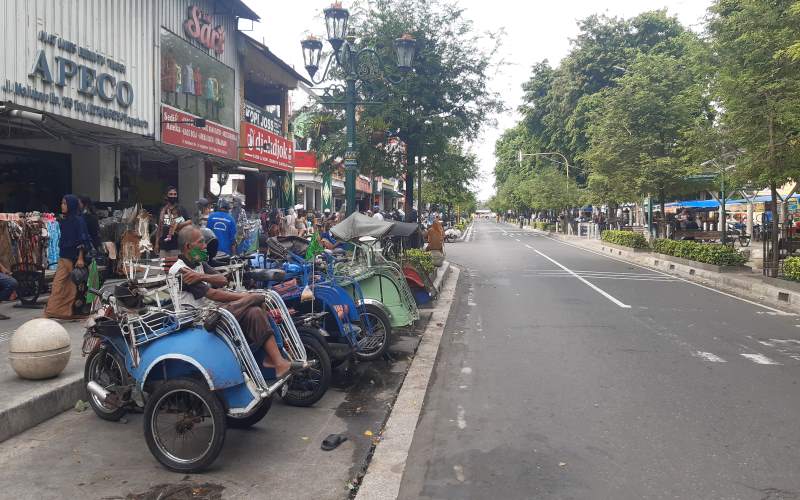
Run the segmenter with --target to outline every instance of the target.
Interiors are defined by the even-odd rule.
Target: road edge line
[[[458,267],[450,266],[451,274],[446,281],[430,320],[396,399],[355,498],[357,500],[395,500],[399,493],[407,459],[421,412],[445,327],[451,310],[460,273]]]

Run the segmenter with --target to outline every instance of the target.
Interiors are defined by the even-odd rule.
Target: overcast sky
[[[522,94],[521,85],[529,76],[531,65],[546,58],[555,66],[569,51],[570,41],[577,33],[576,21],[594,13],[602,12],[612,16],[631,17],[643,11],[664,8],[671,14],[677,15],[684,24],[698,31],[702,29],[702,19],[711,0],[562,0],[544,2],[524,2],[520,0],[461,0],[457,2],[466,9],[466,15],[475,22],[476,28],[482,31],[503,29],[506,34],[501,54],[504,64],[498,73],[492,75],[492,88],[501,93],[508,107],[514,110],[519,105]],[[277,55],[305,75],[299,41],[309,33],[321,35],[325,31],[320,11],[331,2],[311,0],[298,0],[286,2],[276,2],[260,0],[244,0],[263,20],[253,25],[250,35],[263,42]],[[472,147],[479,159],[484,178],[478,183],[480,199],[487,199],[493,192],[494,143],[504,130],[514,125],[519,116],[512,111],[497,117],[497,127],[485,128],[481,137]],[[250,27],[249,21],[241,21],[240,28],[246,30]],[[295,101],[303,98],[297,94]]]

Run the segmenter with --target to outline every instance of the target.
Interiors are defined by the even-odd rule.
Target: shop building
[[[0,211],[56,210],[62,194],[72,192],[88,195],[101,204],[119,207],[139,203],[153,209],[161,203],[166,186],[178,186],[181,204],[191,211],[197,198],[219,195],[219,186],[210,179],[219,172],[224,178],[239,174],[253,209],[291,197],[292,143],[286,139],[290,109],[289,93],[303,78],[261,44],[237,31],[238,19],[258,20],[258,16],[240,0],[111,0],[88,2],[81,0],[8,0],[2,5],[6,23],[0,55],[0,197]]]

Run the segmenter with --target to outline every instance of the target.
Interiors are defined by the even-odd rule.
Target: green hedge
[[[533,227],[538,230],[547,231],[555,231],[555,224],[540,221],[536,221],[533,223]]]
[[[647,241],[641,233],[631,231],[611,230],[604,230],[601,235],[601,239],[606,242],[632,248],[647,248],[648,246]]]
[[[435,269],[433,262],[431,253],[420,249],[407,249],[405,252],[405,256],[408,261],[426,273],[431,274]]]
[[[651,247],[655,252],[704,263],[721,266],[736,266],[743,265],[746,261],[745,256],[731,246],[716,244],[701,243],[695,241],[681,240],[656,239],[651,242]],[[797,267],[800,269],[800,262]]]
[[[794,281],[800,281],[800,257],[789,257],[784,260],[783,265],[783,272],[784,278]]]

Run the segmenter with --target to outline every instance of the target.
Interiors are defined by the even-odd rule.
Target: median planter
[[[649,248],[634,248],[626,246],[616,244],[605,241],[601,241],[602,245],[602,250],[611,254],[617,253],[618,255],[622,254],[618,252],[626,252],[636,254],[647,254],[652,252]]]
[[[674,270],[674,265],[677,264],[694,269],[698,269],[706,271],[721,273],[733,273],[750,272],[753,270],[748,266],[741,265],[733,266],[708,264],[679,257],[654,252],[652,255],[655,260],[654,264],[657,268],[672,264],[672,267],[668,270]]]

